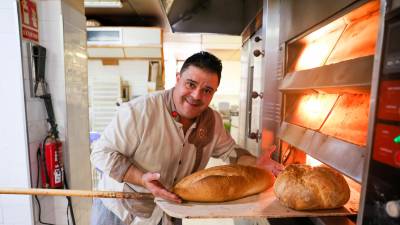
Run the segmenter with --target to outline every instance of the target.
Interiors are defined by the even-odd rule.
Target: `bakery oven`
[[[280,83],[279,90],[282,94],[282,120],[278,134],[280,142],[280,149],[279,160],[285,164],[298,163],[316,164],[323,163],[334,168],[357,183],[361,183],[362,172],[366,149],[370,100],[370,95],[373,61],[378,33],[379,11],[380,6],[378,1],[371,1],[363,4],[314,29],[305,32],[294,39],[286,41],[283,63],[283,78]]]
[[[400,224],[400,184],[399,180],[400,176],[400,7],[400,1],[394,1],[387,5],[388,12],[385,17],[381,48],[377,57],[379,71],[373,75],[374,82],[371,88],[371,99],[374,100],[371,108],[370,125],[368,135],[368,143],[369,149],[366,163],[364,167],[364,175],[362,181],[363,186],[358,219],[359,224],[385,224],[389,225]]]
[[[360,200],[358,207],[353,209],[346,218],[335,218],[347,223],[390,224],[381,222],[369,223],[370,219],[360,219],[367,216],[381,216],[388,209],[400,214],[399,187],[395,178],[399,179],[400,153],[399,149],[400,137],[399,117],[400,113],[399,77],[400,57],[399,59],[400,25],[397,18],[384,22],[390,13],[385,11],[390,4],[395,8],[398,1],[286,1],[265,1],[263,27],[265,56],[264,61],[264,89],[262,127],[262,146],[266,147],[273,143],[279,146],[274,158],[286,165],[297,163],[315,165],[324,164],[343,174],[348,182],[353,196]],[[383,66],[380,71],[380,56],[385,37],[387,40]],[[327,222],[327,218],[313,218],[312,221]],[[379,78],[379,70],[384,78]],[[391,196],[381,196],[390,193]],[[372,159],[368,164],[370,155]]]

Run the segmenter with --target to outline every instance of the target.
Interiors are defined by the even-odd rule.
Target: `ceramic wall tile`
[[[43,121],[47,119],[47,113],[45,107],[44,101],[28,101],[26,102],[27,120],[30,121],[39,121],[37,120]]]
[[[54,203],[54,198],[56,198],[57,197],[49,196],[38,196],[38,199],[40,203],[41,209],[42,215],[41,213],[41,218],[43,222],[45,222],[55,224],[56,219],[56,215],[54,213],[55,204]],[[37,203],[35,199],[34,204],[36,210],[35,211],[35,215],[38,215],[37,207]],[[36,223],[36,224],[40,224],[37,220]],[[38,219],[36,216],[36,220]]]
[[[40,42],[44,41],[55,40],[59,40],[62,36],[62,27],[60,26],[60,22],[59,20],[57,21],[39,21],[39,36]]]
[[[39,16],[40,14],[39,21],[58,21],[61,16],[61,8],[60,1],[39,1],[37,4],[37,8]]]

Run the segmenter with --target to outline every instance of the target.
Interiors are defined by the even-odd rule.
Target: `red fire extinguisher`
[[[49,137],[45,139],[45,140],[42,146],[42,164],[41,162],[42,187],[47,188],[61,188],[64,186],[63,181],[63,172],[62,157],[61,159],[62,153],[62,145],[61,141],[51,138],[53,137]]]

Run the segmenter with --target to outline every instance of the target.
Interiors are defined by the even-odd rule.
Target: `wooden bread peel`
[[[144,193],[124,192],[102,191],[77,190],[56,189],[22,188],[0,188],[0,194],[4,194],[27,195],[34,195],[57,196],[67,196],[78,197],[101,198],[113,198],[126,199],[147,200],[154,199],[153,195],[149,193]]]

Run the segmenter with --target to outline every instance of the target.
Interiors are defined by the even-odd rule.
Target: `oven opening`
[[[323,164],[333,168],[357,183],[361,183],[363,161],[367,143],[368,121],[370,102],[370,93],[373,63],[380,18],[379,11],[380,5],[379,1],[373,0],[366,3],[345,13],[339,14],[328,23],[318,25],[294,39],[286,42],[285,67],[285,75],[279,87],[283,98],[282,121],[278,136],[280,140],[280,151],[279,157],[284,166],[295,163],[308,164],[314,166]]]
[[[310,33],[298,40],[292,43],[288,47],[288,67],[287,72],[291,72],[315,68],[361,57],[373,55],[375,50],[376,35],[378,31],[379,9],[379,1],[371,1],[339,18],[319,29]]]
[[[286,104],[287,104],[285,120],[286,122],[319,132],[323,134],[337,138],[347,142],[362,146],[366,146],[368,125],[369,103],[369,99],[370,97],[368,93],[344,93],[340,94],[290,94],[286,95]]]

